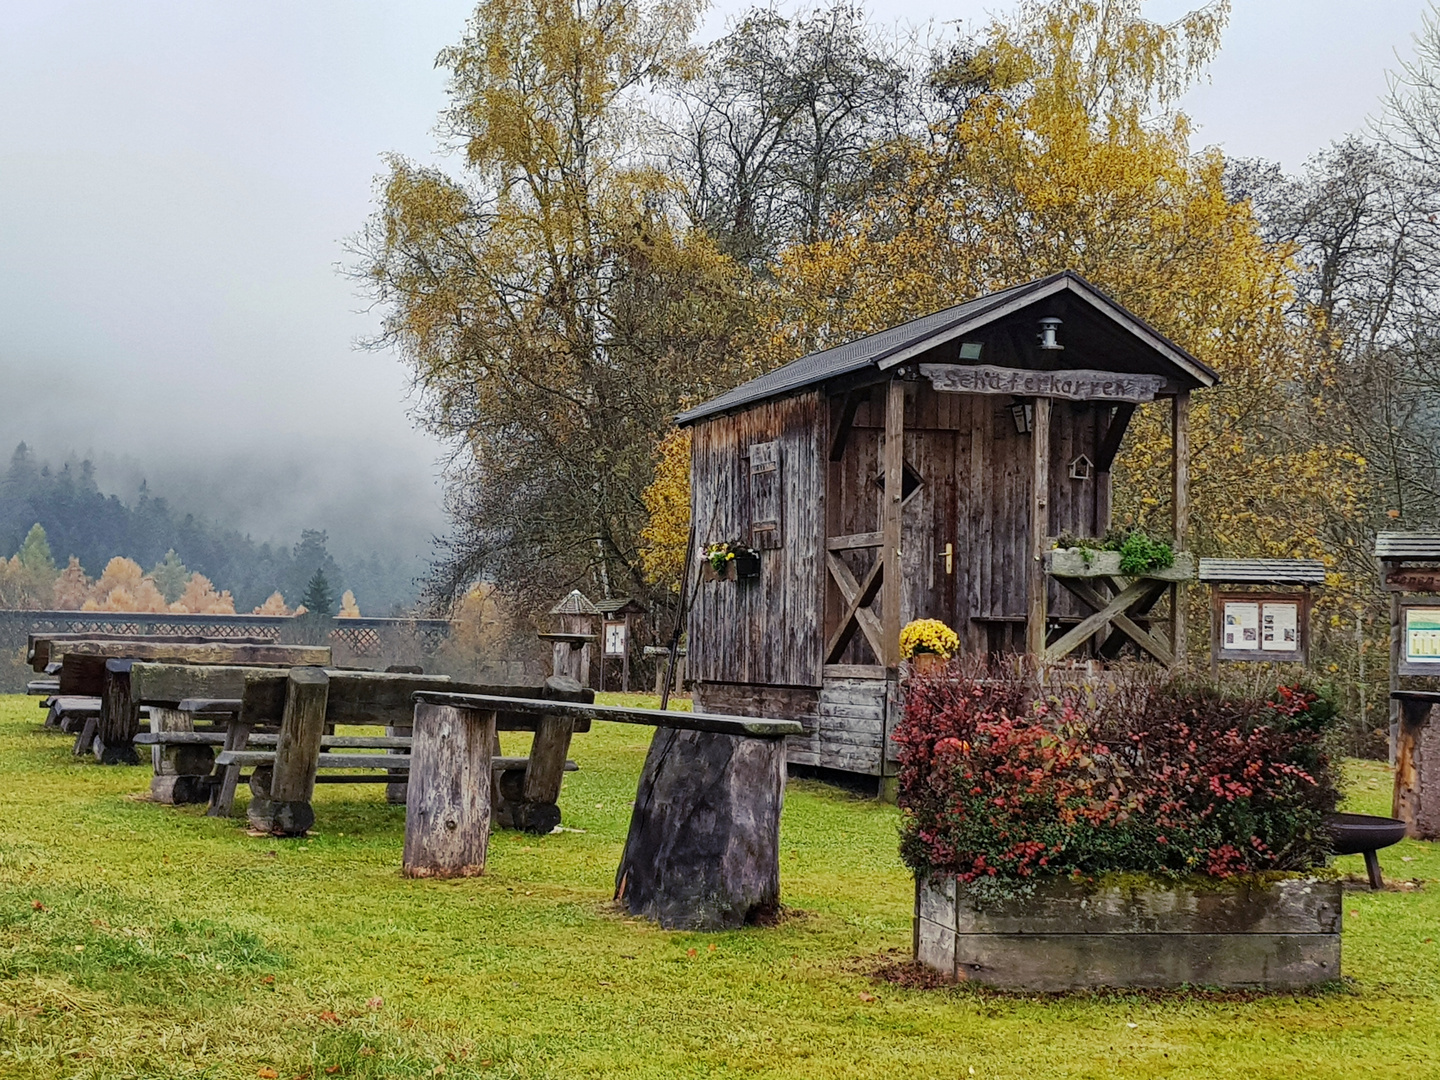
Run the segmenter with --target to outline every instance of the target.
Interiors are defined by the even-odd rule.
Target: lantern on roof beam
[[[1060,351],[1064,349],[1063,345],[1058,342],[1058,330],[1063,321],[1056,317],[1047,317],[1038,320],[1040,329],[1038,336],[1039,348],[1048,351]]]

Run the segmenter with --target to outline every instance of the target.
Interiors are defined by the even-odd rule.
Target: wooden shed
[[[1084,652],[1098,647],[1074,585],[1062,590],[1046,569],[1053,536],[1102,536],[1111,522],[1111,468],[1136,405],[1165,397],[1174,409],[1174,536],[1181,547],[1186,529],[1189,394],[1217,382],[1216,373],[1070,271],[985,296],[824,351],[802,357],[679,416],[693,432],[692,515],[698,542],[745,542],[761,556],[759,577],[699,583],[688,619],[688,661],[698,709],[798,719],[807,733],[790,741],[790,762],[879,776],[890,773],[885,750],[899,707],[899,629],[912,618],[937,617],[956,629],[967,652],[1045,654],[1061,638],[1071,650],[1079,629]],[[1177,619],[1164,643],[1121,613],[1119,621],[1162,658],[1184,650]]]

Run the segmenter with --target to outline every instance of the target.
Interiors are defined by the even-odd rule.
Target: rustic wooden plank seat
[[[60,683],[59,679],[45,678],[28,681],[26,685],[26,694],[33,696],[47,696],[60,694]]]
[[[233,666],[136,664],[136,698],[161,711],[165,731],[193,731],[193,723],[178,707],[203,703],[213,710],[228,712],[223,743],[206,742],[198,748],[206,754],[219,745],[219,759],[187,761],[193,780],[177,783],[166,780],[158,770],[151,794],[161,801],[180,801],[166,796],[178,792],[195,802],[208,796],[213,816],[230,816],[239,783],[248,779],[253,797],[247,813],[253,826],[289,836],[305,830],[314,819],[309,800],[315,782],[388,782],[387,799],[400,805],[405,802],[414,693],[420,690],[457,689],[475,692],[500,691],[526,702],[545,694],[593,698],[593,693],[569,682],[548,687],[485,687],[456,683],[444,676],[313,668],[275,669]],[[525,793],[496,807],[498,815],[518,827],[538,828],[544,818],[546,832],[558,822],[558,769],[554,794],[544,802],[550,809],[532,811]],[[357,776],[317,777],[318,770],[340,767],[321,751],[369,748],[389,753],[366,755],[361,767],[387,770],[386,777]],[[502,715],[502,730],[535,731],[541,722],[533,715],[510,711]],[[326,735],[336,724],[385,726],[385,736]],[[241,757],[253,743],[273,755],[268,761]],[[175,749],[188,740],[146,742]],[[267,722],[279,729],[262,735],[256,729]],[[507,784],[496,782],[497,800]],[[247,779],[242,769],[255,769]],[[587,721],[575,730],[588,730]]]
[[[42,700],[41,706],[47,710],[44,726],[71,734],[78,732],[88,718],[98,718],[101,703],[98,698],[79,696],[67,696],[55,695]]]
[[[786,771],[784,737],[803,733],[798,721],[538,701],[451,692],[417,693],[403,870],[410,877],[469,876],[483,872],[491,822],[486,755],[499,713],[533,713],[561,733],[577,722],[602,720],[657,727],[642,771],[614,896],[632,913],[656,920],[668,928],[717,930],[771,918],[779,908],[779,827]],[[533,751],[525,783],[541,760]],[[537,731],[536,744],[547,734],[544,726]]]

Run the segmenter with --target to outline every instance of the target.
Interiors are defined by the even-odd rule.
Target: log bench
[[[486,757],[500,714],[529,712],[540,722],[535,739],[558,745],[574,724],[599,720],[657,727],[642,771],[624,851],[616,876],[615,898],[633,914],[652,919],[669,929],[725,930],[774,917],[779,908],[779,828],[786,772],[785,737],[803,733],[796,721],[537,701],[453,692],[417,692],[402,872],[409,877],[475,876],[484,870],[491,820]],[[544,758],[532,750],[531,771],[553,768],[553,754]]]
[[[98,718],[101,706],[100,698],[56,695],[42,700],[41,707],[47,709],[45,726],[68,734],[76,734],[82,729],[87,719]]]
[[[288,671],[263,668],[135,664],[131,674],[137,700],[150,704],[155,732],[139,741],[174,757],[174,769],[157,769],[151,795],[162,802],[209,800],[211,816],[230,816],[239,783],[248,781],[252,795],[247,815],[253,827],[281,835],[300,835],[314,822],[310,801],[315,783],[387,782],[388,801],[404,805],[409,777],[413,693],[423,690],[501,691],[518,699],[593,700],[593,692],[570,680],[552,680],[543,687],[485,687],[456,683],[444,676],[297,667]],[[536,794],[514,779],[528,773],[531,760],[500,757],[497,744],[492,750],[497,818],[511,827],[548,832],[559,822],[558,797],[560,774],[576,766],[562,755],[552,791]],[[222,729],[198,733],[193,727],[199,703],[227,715]],[[536,731],[536,717],[506,712],[501,719],[502,730]],[[383,725],[386,735],[337,736],[329,733],[337,725]],[[324,770],[385,769],[383,776],[320,775]],[[385,753],[334,754],[343,751],[379,750]]]

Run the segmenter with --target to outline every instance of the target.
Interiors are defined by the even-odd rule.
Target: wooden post
[[[301,835],[313,824],[314,816],[311,802],[324,729],[330,676],[321,668],[300,667],[291,669],[287,678],[285,706],[277,742],[269,800],[252,800],[250,818],[254,825],[281,835]]]
[[[101,710],[92,747],[96,760],[103,764],[139,764],[139,756],[133,745],[133,739],[139,731],[139,708],[132,698],[130,683],[131,660],[125,659],[109,659],[104,662],[103,690],[101,698]]]
[[[885,438],[883,450],[884,487],[882,513],[882,536],[884,567],[881,586],[882,612],[883,656],[877,658],[892,678],[896,677],[900,660],[899,649],[901,618],[903,560],[901,552],[903,497],[905,384],[896,375],[888,385],[885,420]]]
[[[567,715],[539,716],[523,780],[520,803],[511,807],[511,815],[514,826],[529,832],[540,834],[551,832],[560,822],[561,814],[557,805],[566,761],[574,727],[574,720]],[[543,697],[552,700],[585,701],[589,695],[574,679],[553,677],[544,684]]]
[[[1392,816],[1406,822],[1406,836],[1417,839],[1430,840],[1440,839],[1440,702],[1433,693],[1417,693],[1395,704],[1400,707],[1400,723],[1398,732],[1392,810]]]
[[[1189,526],[1188,476],[1190,451],[1189,421],[1190,411],[1190,396],[1188,391],[1178,391],[1173,399],[1172,414],[1173,453],[1172,460],[1172,505],[1173,549],[1177,552],[1185,550]],[[1172,585],[1172,623],[1171,642],[1176,667],[1185,665],[1187,646],[1186,606],[1186,589],[1183,583]]]
[[[1400,678],[1399,671],[1403,645],[1402,607],[1400,595],[1393,591],[1390,595],[1390,664],[1389,687],[1390,692],[1389,711],[1388,759],[1392,768],[1397,764],[1400,736],[1400,703],[1394,696],[1400,689]],[[1382,563],[1382,578],[1389,567]]]
[[[496,723],[496,712],[420,703],[415,706],[412,751],[402,873],[410,878],[475,876],[484,872],[491,822],[491,762]]]
[[[205,801],[209,794],[208,778],[213,769],[214,755],[212,748],[205,745],[157,745],[152,748],[153,775],[150,788],[153,801],[165,804],[178,805]],[[192,732],[194,728],[192,716],[177,709],[150,706],[150,728],[152,732]]]
[[[1049,523],[1048,510],[1050,435],[1052,400],[1045,397],[1035,398],[1033,412],[1029,563],[1027,574],[1027,652],[1037,667],[1043,663],[1046,651],[1047,623],[1047,575],[1044,562]]]
[[[386,802],[391,805],[405,805],[407,797],[407,787],[408,771],[393,769],[388,771],[389,780],[386,785]],[[411,726],[391,725],[386,728],[386,736],[401,737],[409,737],[413,734]],[[387,750],[388,754],[403,754],[407,752],[404,748]]]

